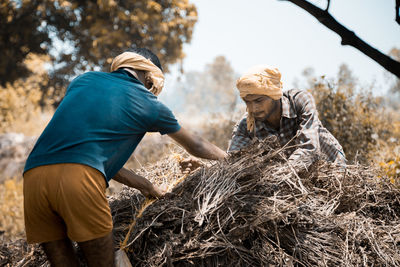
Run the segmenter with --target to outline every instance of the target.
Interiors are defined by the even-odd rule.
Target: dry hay
[[[269,142],[256,144],[244,151],[233,154],[228,160],[197,171],[175,187],[165,198],[156,201],[143,210],[144,198],[135,190],[126,188],[110,201],[114,223],[114,233],[117,246],[123,248],[134,266],[344,266],[400,266],[400,191],[384,179],[377,176],[372,168],[358,165],[349,166],[345,169],[322,161],[316,162],[309,171],[297,174],[288,166],[283,151]],[[156,182],[169,181],[182,177],[175,161],[170,157],[141,173]]]
[[[25,241],[21,239],[13,241],[7,241],[0,237],[0,266],[14,267],[19,266],[46,266],[46,257],[38,245],[28,245]]]
[[[116,227],[115,232],[116,239],[121,242],[134,266],[276,266],[383,266],[400,266],[400,215],[399,190],[382,178],[377,178],[373,169],[357,165],[343,168],[322,161],[315,163],[309,171],[297,174],[290,169],[281,150],[267,143],[257,144],[245,151],[234,154],[229,160],[198,171],[173,189],[173,193],[147,207],[137,219],[137,213],[142,202],[137,194],[133,194],[128,190],[111,202]]]

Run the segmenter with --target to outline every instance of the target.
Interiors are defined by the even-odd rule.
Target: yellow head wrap
[[[268,96],[275,100],[279,100],[282,96],[282,89],[281,74],[277,68],[272,68],[268,66],[264,65],[260,65],[253,67],[249,70],[237,80],[236,85],[240,93],[240,97],[243,98],[249,94],[264,95]],[[253,115],[249,111],[247,119],[247,129],[251,132],[254,130],[255,120]]]
[[[113,59],[111,66],[111,71],[115,71],[119,68],[125,67],[130,68],[137,70],[145,71],[145,78],[149,77],[153,84],[149,91],[155,95],[158,96],[162,90],[164,83],[164,76],[161,70],[148,59],[136,53],[132,52],[124,52]]]

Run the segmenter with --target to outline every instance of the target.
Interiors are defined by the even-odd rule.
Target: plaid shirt
[[[251,143],[254,138],[262,140],[273,135],[277,137],[281,146],[288,144],[289,146],[296,145],[296,147],[287,150],[289,161],[300,161],[307,167],[311,165],[319,156],[326,160],[343,164],[345,163],[345,159],[343,149],[339,143],[327,129],[323,127],[318,117],[318,113],[315,104],[314,99],[310,93],[300,90],[292,89],[284,92],[281,101],[282,112],[279,132],[266,123],[256,120],[255,125],[255,133],[250,133],[247,129],[246,114],[234,128],[232,139],[227,152],[237,151]]]

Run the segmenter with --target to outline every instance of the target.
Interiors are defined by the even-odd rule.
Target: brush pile
[[[7,241],[2,237],[0,232],[0,266],[13,267],[17,267],[27,266],[25,267],[41,266],[45,267],[50,266],[47,261],[46,257],[44,253],[40,248],[39,245],[28,245],[25,240],[20,239],[13,241]]]
[[[400,266],[400,191],[384,178],[379,178],[372,168],[353,164],[346,168],[322,161],[317,162],[307,171],[297,173],[288,165],[284,151],[271,141],[257,143],[245,150],[234,154],[227,160],[199,170],[188,176],[163,198],[150,204],[134,189],[124,188],[121,193],[111,198],[110,202],[114,223],[114,234],[117,246],[125,250],[133,266]],[[141,171],[141,174],[157,183],[165,182],[172,183],[182,177],[177,162],[171,157]]]
[[[288,165],[283,151],[275,146],[273,142],[256,143],[245,151],[238,152],[226,161],[197,171],[173,189],[171,194],[147,207],[140,216],[136,216],[142,202],[135,194],[127,190],[111,203],[115,225],[115,235],[134,266],[319,266],[400,266],[400,191],[383,178],[378,178],[372,169],[358,165],[343,167],[321,161],[315,163],[310,170],[297,174]]]

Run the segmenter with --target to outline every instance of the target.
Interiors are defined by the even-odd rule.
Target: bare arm
[[[156,186],[151,183],[150,181],[143,177],[125,168],[121,168],[121,170],[112,178],[116,181],[126,185],[137,189],[141,191],[141,193],[147,197],[151,197],[158,198],[163,196],[164,195],[162,191]]]
[[[187,152],[194,156],[206,159],[217,160],[225,158],[228,154],[222,150],[201,137],[189,132],[182,127],[179,131],[168,135],[174,140],[180,144]]]

